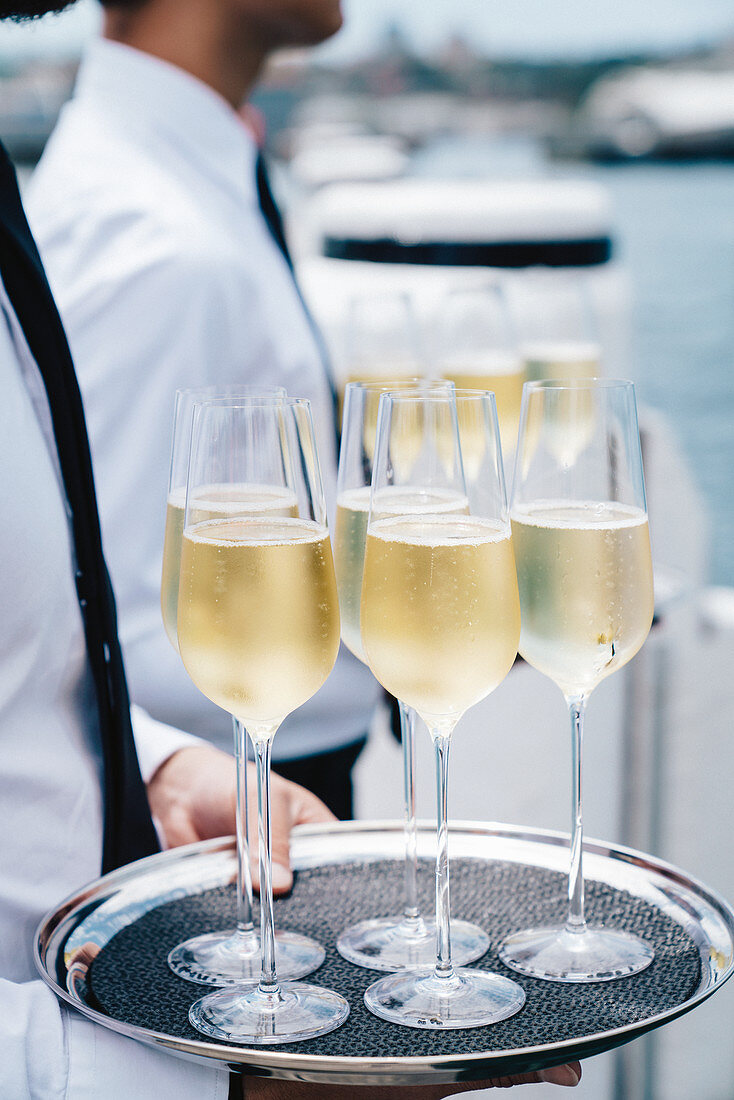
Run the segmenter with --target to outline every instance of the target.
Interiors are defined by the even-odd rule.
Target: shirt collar
[[[74,98],[92,105],[103,104],[105,113],[112,113],[132,127],[147,126],[185,150],[190,159],[201,163],[207,173],[223,177],[241,196],[257,203],[256,169],[257,147],[254,137],[228,102],[209,86],[180,68],[137,49],[104,39],[97,39],[87,49],[79,71]]]

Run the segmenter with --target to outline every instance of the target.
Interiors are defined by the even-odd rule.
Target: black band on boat
[[[468,266],[519,268],[539,265],[554,267],[576,267],[597,265],[607,262],[612,254],[612,243],[609,237],[567,240],[486,242],[426,242],[408,243],[391,238],[373,239],[339,238],[328,236],[324,240],[323,255],[335,259],[383,263],[444,266]]]

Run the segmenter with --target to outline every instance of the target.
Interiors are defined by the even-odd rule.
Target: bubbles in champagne
[[[266,514],[296,517],[298,513],[297,499],[292,490],[283,487],[245,483],[199,486],[193,496],[189,511],[189,524],[209,519],[240,515]],[[178,487],[169,494],[165,527],[161,587],[161,607],[164,626],[171,644],[178,650],[177,624],[181,548],[186,500],[186,487]]]
[[[334,533],[334,552],[340,607],[342,640],[352,653],[366,664],[367,660],[362,644],[360,628],[360,603],[371,489],[368,485],[339,494]],[[420,514],[425,512],[459,514],[468,512],[468,500],[464,495],[448,490],[406,486],[388,486],[376,492],[376,514],[381,516],[400,514]]]
[[[490,693],[508,673],[516,655],[520,624],[519,607],[512,543],[508,531],[493,522],[475,517],[433,514],[413,518],[404,516],[376,521],[368,532],[361,605],[362,638],[370,667],[384,687],[414,709],[430,724],[451,727],[467,709]]]
[[[566,694],[586,693],[637,653],[649,631],[653,612],[652,568],[647,516],[641,509],[612,502],[543,501],[513,509],[512,524],[522,611],[521,653],[528,662],[553,679]]]
[[[249,730],[276,724],[312,696],[324,682],[336,659],[339,641],[339,614],[330,542],[325,529],[310,521],[292,518],[239,518],[208,520],[187,528],[183,536],[178,618],[178,636],[181,655],[189,675],[206,696],[243,721]]]

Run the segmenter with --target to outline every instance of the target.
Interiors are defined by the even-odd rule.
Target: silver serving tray
[[[247,1075],[323,1083],[396,1086],[476,1080],[548,1066],[610,1050],[680,1016],[710,997],[734,971],[734,909],[719,896],[678,868],[639,852],[590,840],[584,842],[585,877],[626,890],[659,908],[683,927],[701,952],[701,978],[697,991],[683,1004],[624,1027],[533,1047],[434,1057],[335,1057],[220,1044],[202,1039],[188,1040],[123,1023],[91,1007],[84,999],[87,964],[71,960],[76,949],[89,941],[103,947],[116,932],[163,902],[232,881],[235,873],[234,838],[223,838],[174,849],[139,861],[103,877],[77,892],[44,918],[37,931],[34,949],[39,973],[57,996],[103,1027],[184,1058],[241,1071]],[[403,825],[393,822],[350,822],[324,826],[304,826],[293,831],[292,859],[295,869],[339,863],[403,857]],[[489,823],[453,823],[450,830],[452,856],[505,861],[567,872],[568,835]],[[418,855],[431,859],[435,850],[435,826],[421,822],[418,828]]]

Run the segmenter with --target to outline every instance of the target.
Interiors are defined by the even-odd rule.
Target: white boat
[[[330,343],[338,373],[342,362],[348,304],[354,294],[400,291],[411,293],[424,330],[429,335],[443,296],[453,286],[500,279],[520,309],[527,272],[543,269],[549,288],[574,274],[586,284],[597,316],[608,373],[625,373],[629,344],[629,293],[626,273],[614,254],[612,205],[605,188],[588,180],[534,179],[492,181],[404,178],[392,181],[342,184],[324,188],[299,207],[293,222],[301,248],[299,275],[305,294]]]
[[[734,155],[734,71],[711,71],[674,68],[637,68],[597,80],[581,106],[576,120],[582,141],[592,154],[624,158],[720,154]]]

